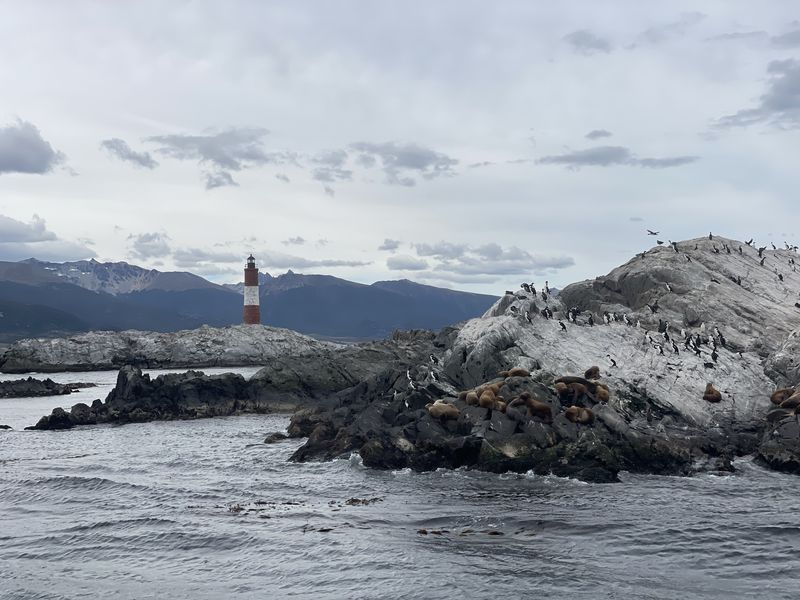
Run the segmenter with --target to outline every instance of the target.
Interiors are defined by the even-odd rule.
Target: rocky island
[[[529,471],[570,476],[590,481],[614,481],[621,470],[669,474],[690,474],[697,471],[731,471],[734,457],[754,452],[763,465],[800,473],[800,446],[797,347],[800,342],[800,275],[795,271],[795,249],[769,250],[726,238],[711,236],[652,248],[602,277],[569,285],[556,297],[529,285],[507,293],[485,315],[437,333],[398,334],[385,342],[340,347],[310,342],[264,359],[265,368],[249,381],[229,375],[205,378],[200,373],[145,379],[134,369],[125,368],[106,403],[65,413],[70,424],[205,416],[252,411],[296,409],[287,434],[308,439],[292,460],[327,459],[358,452],[368,467],[427,469],[464,466],[495,471]],[[44,429],[64,420],[64,415],[49,416],[36,426]],[[207,381],[213,393],[201,393]]]

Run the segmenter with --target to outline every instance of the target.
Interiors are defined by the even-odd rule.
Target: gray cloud
[[[419,256],[430,256],[439,259],[454,259],[462,257],[468,250],[468,244],[454,244],[449,242],[442,241],[432,244],[422,243],[413,245]]]
[[[782,48],[789,48],[800,47],[800,29],[790,31],[780,35],[774,36],[771,38],[771,42],[774,46]]]
[[[705,14],[698,12],[683,13],[679,19],[680,20],[662,25],[649,28],[640,34],[639,40],[645,42],[652,44],[657,44],[665,42],[672,38],[684,36],[686,31],[706,18]]]
[[[38,129],[33,124],[19,119],[15,124],[0,127],[0,175],[7,173],[43,174],[51,171],[57,166],[63,163],[66,157],[60,152],[55,150],[50,143],[43,139]]]
[[[348,260],[327,259],[321,260],[308,259],[301,257],[268,251],[263,251],[258,254],[258,261],[265,267],[271,267],[280,269],[289,268],[306,268],[329,267],[358,267],[370,265],[371,262]]]
[[[221,171],[217,172],[211,172],[205,173],[205,186],[207,190],[209,190],[221,187],[238,186],[238,183],[235,181],[230,173],[225,171]]]
[[[335,195],[335,190],[331,187],[327,185],[324,185],[323,188],[325,194],[330,197],[334,197]]]
[[[132,163],[137,166],[149,169],[154,169],[160,164],[153,158],[149,152],[137,152],[131,149],[129,145],[124,140],[117,138],[111,138],[101,142],[100,146],[106,150],[113,156],[123,161]]]
[[[645,220],[641,217],[635,216],[633,216],[629,218],[629,221],[634,222],[642,222]]]
[[[52,232],[47,230],[45,220],[34,214],[30,223],[25,223],[0,214],[0,239],[3,243],[16,242],[31,242],[52,241],[57,239],[56,235]]]
[[[386,264],[388,269],[393,270],[399,270],[416,271],[428,269],[428,262],[424,259],[414,257],[406,255],[398,255],[387,258]]]
[[[594,54],[599,52],[608,53],[613,49],[609,41],[587,30],[581,29],[564,36],[563,40],[570,44],[575,51],[588,55]]]
[[[320,153],[311,158],[311,162],[320,165],[312,170],[312,179],[326,183],[333,183],[337,181],[351,181],[353,173],[351,170],[344,168],[348,159],[348,155],[346,151],[340,149],[338,150],[331,150]]]
[[[30,223],[25,223],[0,214],[0,260],[17,261],[29,258],[36,258],[40,260],[60,261],[86,259],[96,256],[95,252],[87,247],[87,242],[76,243],[59,239],[56,234],[47,229],[45,221],[35,214]]]
[[[460,276],[489,276],[500,277],[506,275],[542,274],[575,265],[574,258],[567,256],[536,256],[515,246],[505,249],[494,242],[477,247],[452,248],[449,253],[453,258],[442,258],[440,263],[433,267],[432,273],[447,273]],[[427,251],[437,247],[444,249],[452,245],[447,242],[441,242],[437,244],[416,246],[419,254],[419,246],[427,246],[422,250]]]
[[[282,173],[275,174],[275,178],[285,183],[290,183],[290,179],[286,174]]]
[[[760,102],[756,107],[741,110],[731,115],[724,116],[715,122],[714,126],[718,128],[743,127],[758,124],[766,124],[780,128],[795,128],[800,126],[800,61],[793,59],[771,61],[766,69],[769,76],[765,93],[760,96]]]
[[[735,32],[725,33],[708,38],[705,40],[714,42],[719,41],[734,41],[752,39],[763,39],[769,37],[769,34],[765,31],[757,30],[759,31],[739,32]]]
[[[459,161],[446,155],[413,143],[407,143],[403,144],[395,142],[376,143],[360,142],[351,145],[350,148],[360,153],[357,159],[358,163],[366,167],[380,163],[388,183],[406,186],[413,186],[417,183],[413,175],[421,176],[425,179],[432,179],[441,176],[452,176],[456,174],[453,169]]]
[[[379,251],[388,251],[393,252],[398,249],[401,243],[399,240],[394,240],[389,238],[385,238],[383,243],[378,248]]]
[[[178,267],[185,268],[191,268],[199,273],[201,269],[205,272],[220,273],[224,271],[215,263],[237,263],[243,261],[243,254],[238,254],[231,252],[218,252],[210,251],[199,248],[190,247],[175,250],[172,254],[175,263]]]
[[[681,156],[661,158],[638,158],[627,148],[619,146],[599,146],[592,148],[575,151],[560,155],[545,156],[538,160],[538,164],[561,164],[573,169],[577,169],[586,166],[594,166],[605,167],[621,165],[636,166],[647,168],[665,168],[685,165],[696,161],[699,157],[693,156]]]
[[[610,137],[614,134],[606,130],[602,129],[597,129],[589,132],[585,135],[585,138],[593,140],[603,138]]]
[[[297,237],[292,237],[282,241],[281,243],[285,245],[303,245],[307,242],[303,237],[299,236],[295,236]]]
[[[295,153],[283,151],[275,152],[268,152],[264,149],[263,138],[270,132],[262,128],[233,128],[221,132],[207,135],[192,135],[176,134],[147,137],[144,141],[158,145],[155,151],[161,155],[180,160],[197,161],[199,165],[205,169],[206,189],[211,189],[219,187],[237,185],[230,173],[268,164],[278,164],[296,163],[298,158]]]
[[[158,258],[167,256],[172,252],[168,242],[169,236],[163,233],[153,232],[127,236],[130,242],[130,250],[132,255],[137,258],[142,259]]]
[[[496,163],[489,161],[482,161],[480,162],[472,163],[466,166],[471,169],[478,168],[486,167],[494,165]]]

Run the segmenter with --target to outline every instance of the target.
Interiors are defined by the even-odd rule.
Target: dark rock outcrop
[[[766,466],[776,470],[800,475],[800,420],[800,413],[796,410],[789,410],[777,408],[767,415],[767,426],[760,444],[756,453],[756,460]]]
[[[29,377],[28,378],[8,381],[0,381],[0,398],[12,398],[63,395],[69,394],[79,386],[84,384],[61,384],[53,382],[51,379],[40,380]]]
[[[160,375],[152,380],[137,367],[127,366],[120,370],[115,387],[103,402],[95,401],[92,405],[76,404],[68,414],[59,407],[52,415],[44,417],[31,429],[62,429],[77,425],[101,423],[123,423],[162,420],[190,419],[251,413],[290,412],[307,405],[319,405],[339,392],[352,386],[390,364],[408,367],[421,361],[434,349],[435,337],[431,332],[414,331],[397,333],[391,340],[340,347],[326,347],[296,355],[283,355],[272,360],[249,380],[232,373],[210,376],[198,371]]]
[[[11,430],[14,429],[10,426],[4,424],[0,424],[0,430]]]
[[[496,472],[510,471],[565,476],[596,482],[615,482],[620,471],[686,475],[698,470],[730,470],[730,460],[753,442],[749,437],[736,440],[679,424],[671,428],[634,418],[608,405],[596,404],[586,394],[574,401],[594,411],[594,422],[584,425],[571,422],[564,411],[573,401],[563,403],[547,386],[527,378],[514,377],[494,380],[500,387],[500,394],[506,398],[526,392],[551,406],[554,417],[550,422],[515,409],[500,410],[469,406],[455,397],[453,388],[445,384],[432,383],[414,390],[408,388],[405,372],[387,370],[343,393],[330,406],[302,411],[294,415],[288,430],[292,437],[308,436],[308,440],[291,458],[296,461],[329,459],[359,452],[365,466],[386,469],[411,468],[415,470],[467,467]],[[424,407],[440,397],[458,409],[458,419],[435,419]]]

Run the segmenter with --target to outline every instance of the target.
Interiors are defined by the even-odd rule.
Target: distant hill
[[[19,263],[0,262],[0,339],[6,341],[28,336],[42,336],[98,329],[172,331],[197,327],[203,324],[222,326],[241,323],[243,284],[217,285],[191,273],[151,271],[125,262],[101,263],[92,260],[63,263],[48,263],[30,259]],[[266,273],[259,274],[263,323],[325,338],[344,339],[372,339],[385,337],[398,328],[438,328],[480,315],[494,303],[496,297],[437,288],[408,281],[385,281],[366,285],[326,275],[305,275],[290,272],[274,277]]]

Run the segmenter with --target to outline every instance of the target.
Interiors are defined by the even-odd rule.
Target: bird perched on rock
[[[526,310],[524,314],[525,318],[528,323],[532,324],[532,321],[531,317],[530,312]]]
[[[431,353],[429,356],[429,360],[433,365],[437,365],[439,364],[439,360],[435,355]]]
[[[558,323],[562,331],[566,331],[567,329],[564,323],[559,318]]]
[[[656,240],[657,245],[663,245],[664,242],[660,240]]]
[[[610,362],[612,367],[617,367],[617,365],[616,361],[612,358],[610,354],[607,354],[607,358],[608,358]]]
[[[594,326],[594,322],[593,315],[590,313],[587,321],[589,325],[590,326]]]

